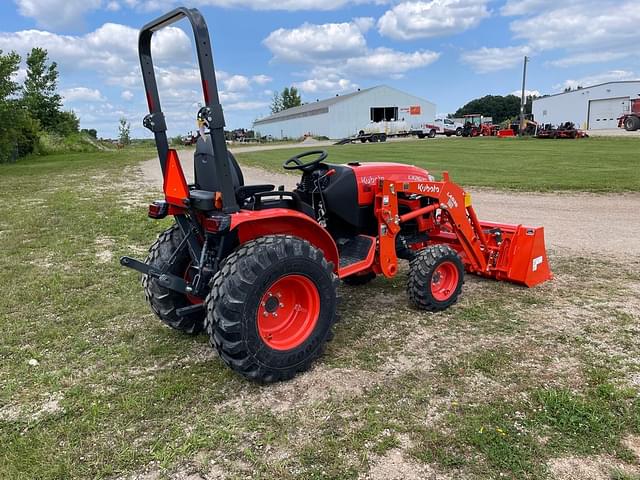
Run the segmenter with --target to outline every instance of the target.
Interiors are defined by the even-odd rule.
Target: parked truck
[[[635,131],[640,129],[640,98],[631,100],[628,112],[624,113],[621,117],[618,118],[618,127],[623,128],[627,131]]]
[[[412,125],[410,134],[418,136],[418,138],[424,138],[426,137],[433,138],[437,135],[445,135],[449,137],[454,135],[461,136],[463,129],[463,124],[459,123],[447,118],[442,119],[436,119],[432,122],[421,123]]]

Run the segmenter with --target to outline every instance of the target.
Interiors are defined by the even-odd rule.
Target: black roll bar
[[[232,213],[239,210],[235,195],[224,132],[225,121],[219,97],[207,23],[199,10],[179,7],[146,24],[141,30],[139,36],[139,56],[149,111],[142,124],[154,133],[161,168],[164,177],[169,146],[166,131],[166,125],[161,106],[151,52],[151,39],[155,32],[184,18],[188,18],[193,30],[205,104],[206,119],[209,125],[209,132],[215,158],[215,168],[220,178],[219,184],[222,191],[223,212]]]

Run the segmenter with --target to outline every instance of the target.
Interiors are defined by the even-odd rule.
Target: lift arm
[[[439,212],[443,221],[438,224],[434,223],[427,232],[428,240],[425,245],[447,243],[459,253],[467,271],[501,280],[507,280],[532,286],[552,278],[544,245],[544,232],[542,227],[532,227],[479,221],[471,202],[471,196],[458,185],[450,180],[448,173],[444,172],[442,181],[406,182],[379,180],[376,198],[375,212],[378,219],[379,235],[379,264],[384,276],[394,276],[397,270],[396,239],[402,224],[410,220]],[[398,193],[431,198],[430,204],[399,216]]]

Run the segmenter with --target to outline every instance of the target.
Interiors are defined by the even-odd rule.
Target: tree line
[[[0,163],[11,161],[37,151],[41,131],[65,137],[79,131],[79,119],[73,111],[62,111],[62,98],[57,91],[59,73],[57,63],[49,62],[47,50],[36,47],[26,56],[26,76],[22,85],[16,81],[22,59],[16,52],[3,53],[0,49]],[[95,131],[86,130],[89,135],[95,136]]]
[[[521,101],[520,97],[513,95],[499,96],[501,95],[488,95],[472,100],[456,111],[452,117],[462,117],[469,114],[480,114],[484,116],[491,117],[494,124],[498,124],[508,120],[519,118]],[[525,110],[525,114],[530,114],[532,110],[532,102],[534,97],[528,96],[526,99]]]

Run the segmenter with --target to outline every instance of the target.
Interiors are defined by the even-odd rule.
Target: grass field
[[[340,321],[325,356],[313,370],[288,383],[263,387],[248,383],[231,373],[208,347],[205,336],[187,337],[162,326],[145,304],[137,275],[118,266],[118,256],[129,253],[141,259],[157,234],[171,223],[147,220],[144,202],[152,198],[132,167],[153,153],[148,149],[121,152],[51,156],[0,167],[0,246],[0,331],[0,479],[150,478],[273,478],[291,479],[400,478],[485,479],[489,478],[638,479],[640,446],[640,273],[640,260],[551,255],[556,280],[531,290],[468,276],[461,301],[445,313],[429,314],[411,309],[405,296],[406,267],[392,280],[377,279],[368,287],[341,287]],[[500,163],[493,156],[499,147],[514,152],[514,144],[481,140],[407,143],[393,147],[408,156],[452,157],[461,176],[468,151],[487,152],[483,162]],[[611,151],[611,143],[592,140],[548,147],[546,142],[524,142],[545,163],[543,151],[566,158],[557,151],[589,145]],[[611,160],[593,171],[635,189],[638,172],[626,161],[626,174],[619,174]],[[482,169],[476,184],[520,188],[553,180],[541,169],[542,178],[508,183]],[[370,145],[343,149],[383,160],[384,145]],[[572,174],[544,188],[579,188]],[[273,166],[288,155],[280,151],[260,153]],[[623,140],[616,158],[631,154],[636,143]],[[580,188],[595,188],[588,175]],[[517,165],[510,153],[502,163]],[[257,155],[242,157],[256,163]]]
[[[640,138],[606,138],[602,137],[579,140],[557,140],[478,138],[471,139],[457,138],[407,141],[390,144],[364,144],[324,147],[329,153],[329,162],[344,163],[351,161],[389,161],[415,164],[436,173],[447,169],[455,181],[464,185],[535,191],[573,190],[599,192],[640,191]],[[239,154],[239,161],[252,165],[280,171],[282,162],[295,153],[316,148],[309,146],[303,149],[265,151]]]

